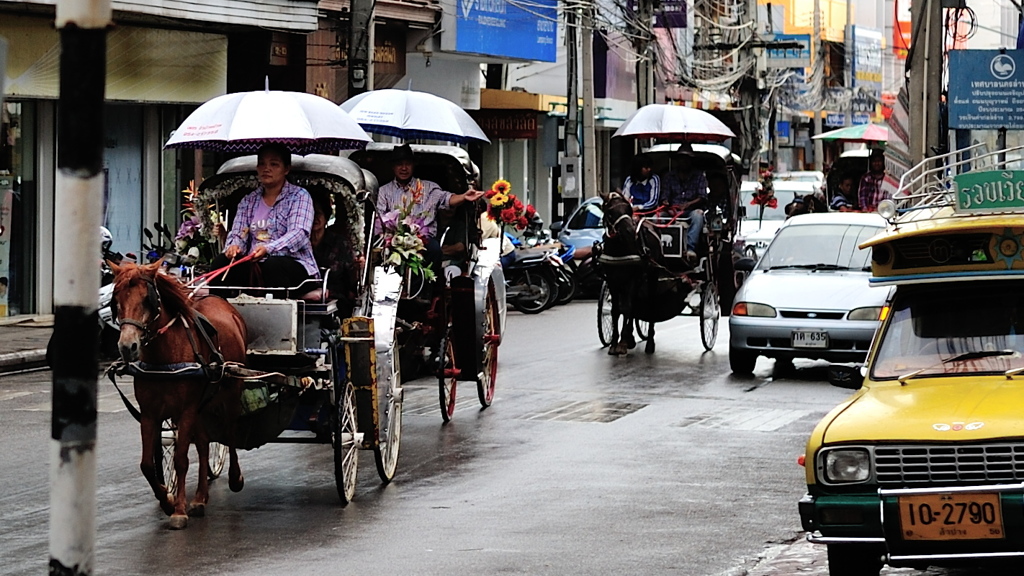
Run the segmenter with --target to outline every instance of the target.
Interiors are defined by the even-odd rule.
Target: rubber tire
[[[597,325],[599,338],[603,348],[610,346],[613,329],[612,323],[611,306],[611,296],[610,291],[606,282],[602,282],[597,301]]]
[[[735,374],[744,376],[748,376],[752,375],[757,360],[758,354],[748,351],[730,347],[729,354],[729,360],[731,371]]]
[[[575,276],[572,272],[563,269],[558,272],[560,280],[557,284],[558,288],[554,305],[563,305],[572,301],[575,297],[577,290],[577,282]]]
[[[335,404],[332,413],[332,444],[334,456],[334,469],[336,485],[339,497],[343,506],[348,504],[354,498],[357,482],[360,445],[354,440],[358,429],[356,413],[355,391],[348,379],[341,376],[340,363],[340,350],[333,348],[331,359],[333,370]]]
[[[493,400],[497,374],[500,321],[500,313],[493,285],[489,285],[484,310],[484,339],[482,343],[482,361],[481,372],[478,376],[477,383],[478,398],[483,409],[490,406]]]
[[[439,402],[443,423],[449,423],[453,417],[457,393],[458,381],[456,376],[445,377],[445,372],[452,369],[456,366],[453,347],[450,339],[450,335],[446,333],[441,342],[439,350],[438,369],[437,375],[438,379]]]
[[[382,483],[387,484],[393,479],[397,467],[401,438],[402,415],[403,399],[393,393],[394,389],[400,389],[402,382],[400,364],[400,347],[397,341],[397,327],[392,354],[394,373],[391,387],[381,390],[382,383],[378,377],[378,436],[381,440],[373,449],[376,468]]]
[[[828,563],[830,576],[878,576],[883,566],[880,556],[880,552],[871,549],[849,545],[831,544],[827,546]]]
[[[535,273],[530,275],[532,284],[540,288],[540,294],[538,299],[525,299],[521,297],[515,298],[512,303],[515,309],[524,314],[538,314],[553,305],[555,295],[557,294],[557,289],[551,277],[542,273]],[[522,274],[517,280],[523,283],[526,281],[526,275]]]

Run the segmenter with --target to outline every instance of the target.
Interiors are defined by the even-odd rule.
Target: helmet
[[[102,226],[100,228],[100,232],[101,248],[103,252],[107,252],[111,248],[113,240],[110,231],[106,227]]]

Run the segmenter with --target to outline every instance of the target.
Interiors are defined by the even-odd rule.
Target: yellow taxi
[[[799,503],[800,518],[811,542],[827,545],[830,575],[878,575],[883,565],[916,567],[1011,562],[1024,569],[1024,171],[973,171],[951,178],[951,185],[884,202],[878,211],[889,220],[887,231],[861,244],[872,251],[872,285],[894,286],[864,366],[830,368],[830,382],[857,391],[821,420],[808,440],[804,461],[808,491]]]

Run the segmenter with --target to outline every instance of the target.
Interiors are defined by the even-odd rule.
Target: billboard
[[[519,3],[514,4],[505,0],[455,0],[454,15],[446,8],[444,18],[444,31],[442,35],[442,49],[457,52],[534,61],[555,62],[557,41],[557,13],[555,0],[539,0],[529,3],[528,7]]]
[[[857,88],[852,104],[854,114],[863,114],[874,115],[881,100],[882,84],[882,69],[883,35],[882,31],[856,26],[851,26],[851,32],[854,43],[854,56],[852,66],[853,85]]]

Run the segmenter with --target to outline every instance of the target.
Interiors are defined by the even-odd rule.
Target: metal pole
[[[844,63],[845,75],[844,82],[850,94],[850,99],[846,107],[845,122],[845,126],[852,126],[853,122],[854,92],[855,73],[853,69],[855,61],[855,33],[852,21],[852,0],[847,0],[846,5],[846,11],[844,41],[846,57]]]
[[[578,71],[577,16],[574,8],[570,8],[565,11],[566,25],[567,65],[567,108],[565,122],[564,143],[566,164],[563,164],[563,182],[568,182],[568,178],[565,170],[570,169],[575,170],[579,168],[579,159],[580,155],[578,117],[579,116],[577,78]],[[563,187],[563,207],[567,216],[577,205],[581,183],[579,182],[580,174],[572,174],[571,178],[575,180],[575,190],[570,191],[567,187]]]
[[[638,0],[637,7],[637,19],[641,24],[640,29],[636,31],[637,36],[635,43],[638,58],[636,66],[637,108],[653,103],[654,98],[653,73],[653,65],[650,48],[651,40],[651,29],[654,11],[653,0]]]
[[[598,193],[597,178],[597,157],[594,94],[593,51],[593,7],[589,5],[583,8],[582,43],[581,50],[583,114],[583,193],[582,198],[594,196]]]
[[[821,47],[821,17],[820,0],[814,0],[813,7],[813,23],[814,37],[812,40],[814,48],[813,53],[815,61],[812,65],[816,70],[818,59],[823,58]],[[823,159],[824,153],[822,140],[814,139],[814,169],[819,171],[823,170]],[[815,135],[822,134],[822,120],[821,116],[822,110],[812,110],[813,118],[813,127]],[[821,77],[815,79],[822,103],[824,104],[824,67]]]
[[[370,65],[370,54],[374,17],[374,0],[350,0],[350,19],[349,42],[347,59],[348,63],[348,98],[352,97],[372,89],[372,83]]]
[[[61,44],[58,114],[58,150],[56,182],[55,244],[62,248],[54,253],[54,351],[51,444],[50,575],[92,575],[94,560],[96,503],[96,439],[99,333],[97,328],[98,288],[100,283],[98,229],[101,224],[104,102],[107,28],[112,24],[111,0],[59,0],[56,11],[56,26],[60,32]]]

